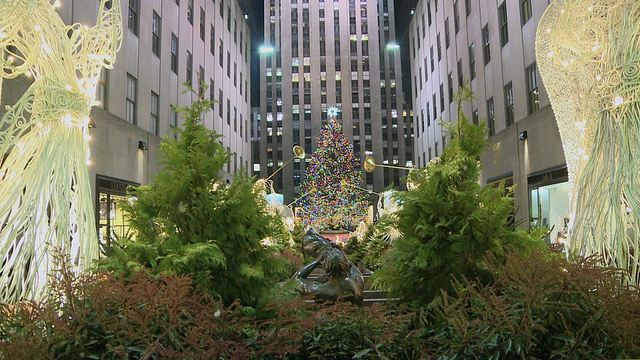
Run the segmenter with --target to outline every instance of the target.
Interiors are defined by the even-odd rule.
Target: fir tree
[[[342,127],[335,118],[330,118],[329,122],[321,131],[317,141],[318,146],[312,155],[309,163],[306,168],[304,180],[299,191],[305,196],[301,199],[299,216],[301,216],[304,225],[313,227],[317,230],[343,228],[352,229],[366,217],[368,193],[359,188],[363,181],[361,166],[353,151],[353,146],[342,132]]]
[[[479,180],[481,169],[480,156],[488,145],[485,124],[477,125],[470,123],[463,113],[461,103],[471,98],[469,90],[462,88],[458,95],[458,121],[450,125],[446,123],[451,140],[444,150],[441,157],[433,159],[427,167],[410,173],[410,179],[418,187],[399,195],[403,207],[397,213],[399,228],[404,236],[396,241],[391,249],[384,256],[380,270],[375,273],[373,279],[374,286],[387,289],[393,295],[420,305],[427,305],[443,290],[450,290],[453,277],[478,278],[482,281],[487,279],[483,260],[487,252],[500,256],[508,244],[523,247],[543,244],[539,238],[524,231],[512,231],[507,227],[513,211],[512,188],[505,188],[504,184],[481,186]]]
[[[230,156],[219,141],[219,135],[202,125],[202,117],[210,107],[210,101],[201,97],[190,106],[175,109],[185,118],[184,128],[177,128],[178,139],[165,138],[160,145],[160,157],[163,168],[148,185],[130,188],[130,198],[135,196],[138,200],[121,204],[136,239],[123,239],[111,249],[111,256],[101,261],[100,268],[126,274],[143,267],[155,269],[161,273],[190,274],[194,280],[194,284],[228,304],[239,298],[244,305],[254,305],[276,280],[281,280],[286,271],[283,262],[270,256],[271,250],[260,243],[266,237],[277,237],[284,231],[281,220],[266,213],[266,200],[253,190],[253,181],[242,171],[236,175],[232,183],[227,185],[220,175]]]

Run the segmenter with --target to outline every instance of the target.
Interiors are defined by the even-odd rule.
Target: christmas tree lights
[[[341,228],[352,229],[366,217],[368,193],[358,188],[363,183],[363,178],[360,163],[354,154],[352,145],[342,131],[342,127],[333,116],[322,130],[317,140],[318,145],[306,168],[304,181],[301,185],[300,192],[307,195],[300,200],[300,210],[299,214],[305,226],[310,226],[319,231],[326,229],[337,229]]]

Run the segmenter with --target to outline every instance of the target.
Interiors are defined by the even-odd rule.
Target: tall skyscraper
[[[267,178],[292,157],[293,145],[301,145],[309,155],[315,148],[315,140],[328,119],[327,110],[334,109],[338,110],[337,118],[343,126],[343,130],[352,142],[356,156],[362,160],[370,154],[378,164],[404,167],[411,158],[410,138],[405,129],[399,50],[396,43],[393,0],[265,0],[264,41],[260,61],[260,112],[255,118],[259,122],[256,127],[253,171],[258,177]],[[299,196],[299,188],[309,159],[308,155],[306,161],[295,160],[292,165],[287,165],[272,178],[275,190],[284,194],[287,203]],[[405,170],[380,167],[370,173],[366,173],[364,187],[380,193],[390,184],[401,188],[401,178],[407,174]]]

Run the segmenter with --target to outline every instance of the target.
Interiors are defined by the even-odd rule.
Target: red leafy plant
[[[281,299],[270,302],[264,307],[256,310],[233,303],[229,306],[194,287],[190,277],[140,271],[125,279],[108,273],[78,274],[74,272],[67,257],[61,257],[59,272],[51,280],[51,295],[47,300],[40,302],[24,302],[12,306],[6,305],[0,307],[0,359],[66,359],[70,358],[135,359],[282,359],[319,358],[330,359],[357,358],[368,359],[384,357],[402,359],[421,357],[426,351],[413,326],[414,312],[394,305],[359,308],[345,302],[317,304],[309,298]]]
[[[637,289],[630,289],[621,285],[622,270],[599,266],[597,257],[566,259],[563,255],[547,250],[534,250],[530,255],[511,249],[501,261],[495,256],[488,256],[486,264],[495,281],[486,284],[464,278],[454,281],[453,293],[444,293],[433,305],[426,328],[431,339],[436,342],[443,356],[474,359],[497,358],[624,358],[640,356],[640,336],[633,329],[640,325],[640,297]]]

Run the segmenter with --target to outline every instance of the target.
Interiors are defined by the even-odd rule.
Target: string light
[[[633,197],[639,190],[634,177],[614,176],[610,174],[623,174],[636,163],[640,145],[636,140],[638,136],[635,120],[640,112],[635,104],[640,97],[640,89],[637,85],[639,70],[637,62],[640,52],[637,43],[640,20],[636,15],[638,7],[638,0],[623,0],[596,2],[592,0],[552,1],[540,19],[535,38],[536,59],[540,74],[548,93],[560,134],[568,173],[569,216],[567,245],[573,251],[584,255],[601,254],[603,265],[613,264],[629,272],[623,283],[637,286],[640,281],[640,261],[629,254],[628,249],[638,249],[638,237],[617,235],[640,232],[640,215],[637,202],[628,203],[622,207],[620,198]],[[615,161],[610,161],[610,154],[615,154]]]
[[[612,102],[615,107],[622,105],[624,102],[624,98],[621,96],[615,96]]]

